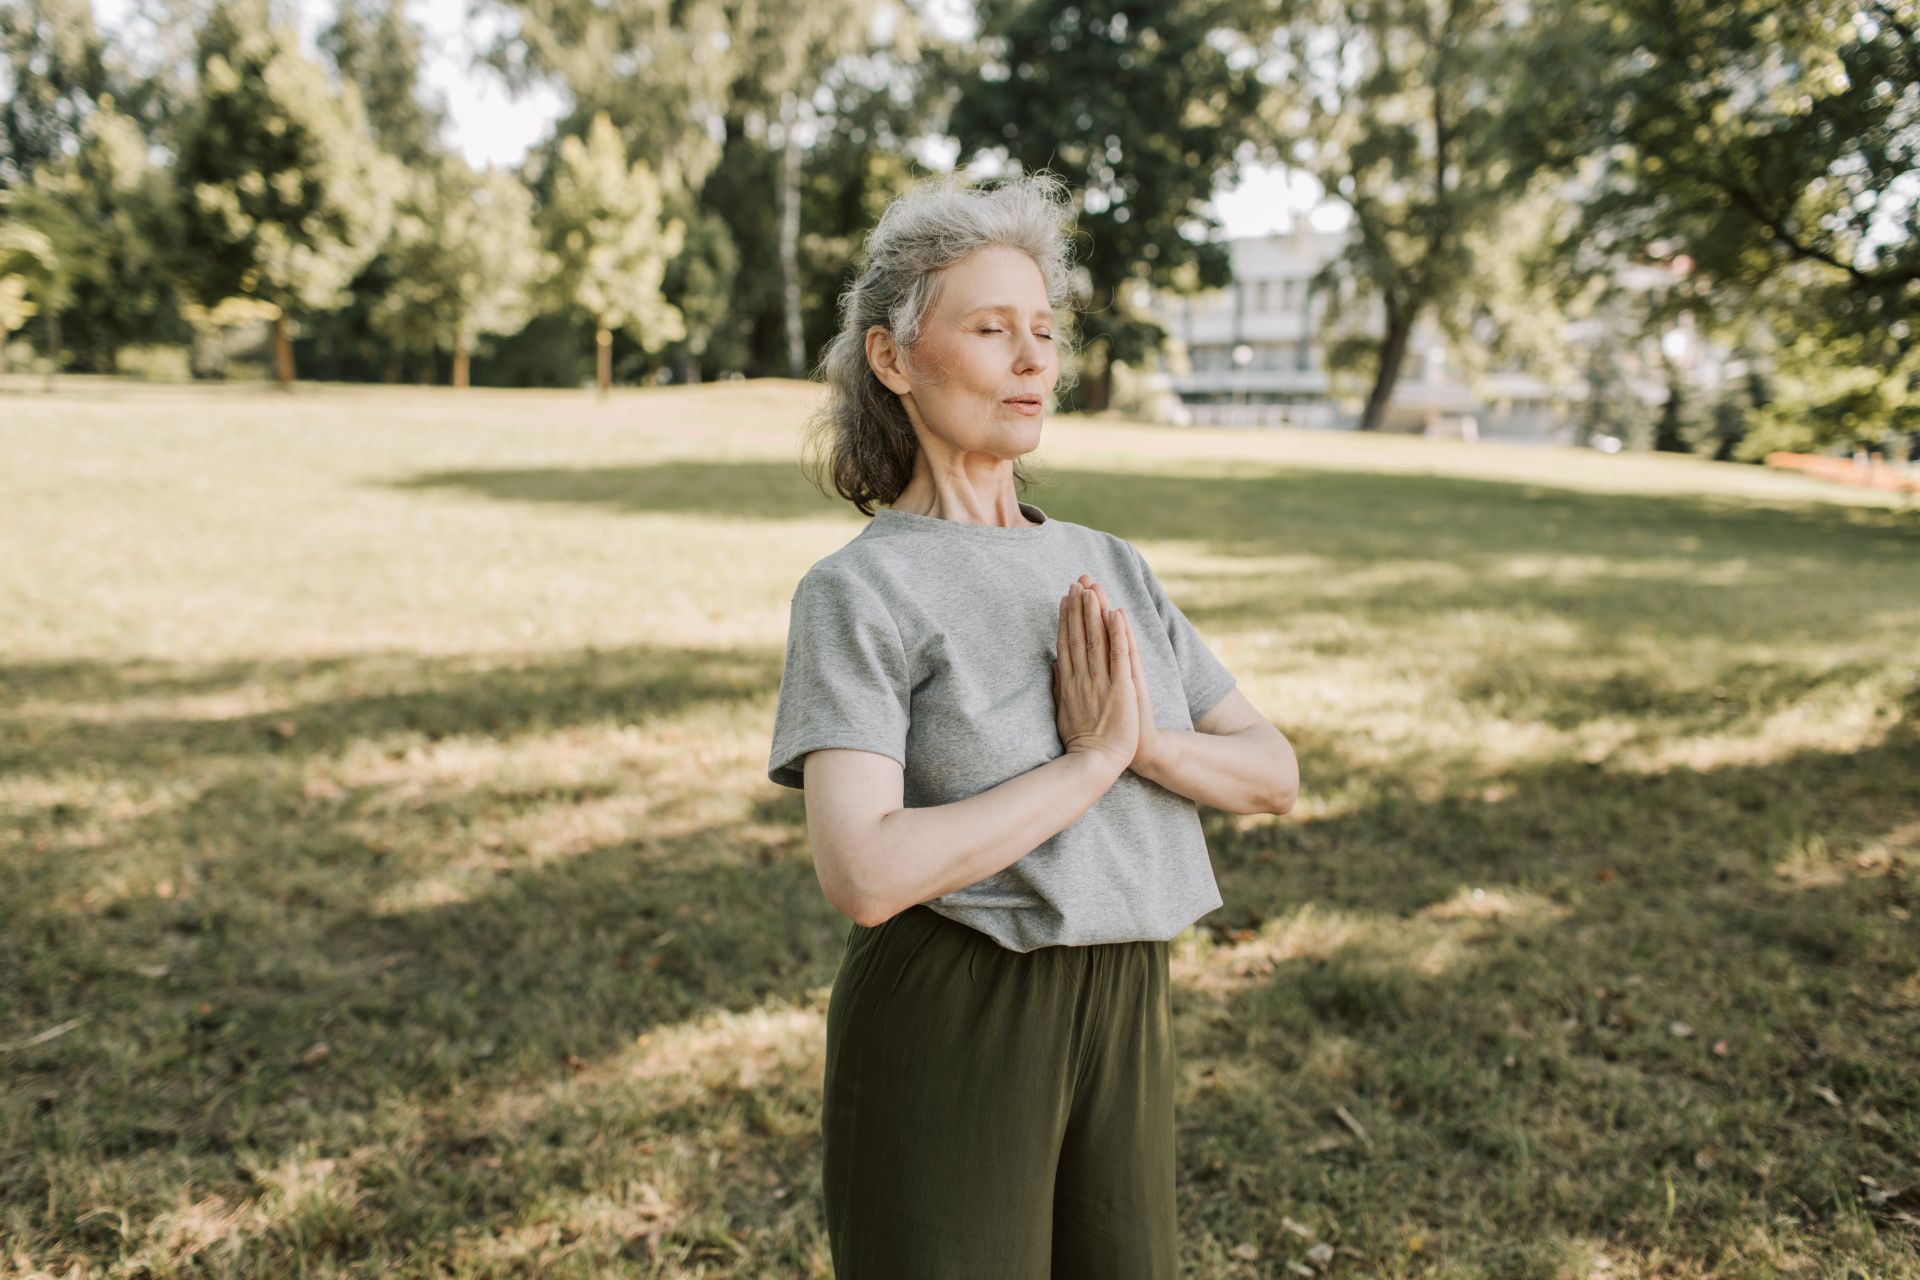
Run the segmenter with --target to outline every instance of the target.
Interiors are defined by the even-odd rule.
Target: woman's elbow
[[[1261,810],[1276,815],[1283,815],[1291,811],[1297,802],[1299,786],[1299,777],[1297,757],[1282,735],[1280,747],[1280,758],[1272,772],[1275,784],[1268,790]]]
[[[831,906],[852,922],[863,927],[872,927],[891,917],[896,911],[860,871],[864,862],[856,855],[850,856],[830,847],[823,847],[816,843],[814,851],[815,870],[824,895]]]
[[[821,850],[815,849],[815,869],[824,897],[834,909],[854,923],[869,928],[875,921],[876,904],[870,894],[843,872],[836,874],[829,870],[828,860],[821,857]]]

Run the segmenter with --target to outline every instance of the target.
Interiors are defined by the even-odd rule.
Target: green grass
[[[791,587],[807,566],[858,532],[860,517],[808,488],[792,463],[811,389],[777,381],[618,395],[411,389],[142,387],[65,378],[58,396],[0,395],[0,1237],[0,1274],[79,1276],[828,1276],[817,1183],[823,1012],[846,929],[814,882],[800,798],[763,775]],[[1302,802],[1287,818],[1203,812],[1226,903],[1176,942],[1183,1263],[1192,1277],[1920,1277],[1920,518],[1885,498],[1746,467],[1488,445],[1050,422],[1032,502],[1134,540],[1302,760]]]

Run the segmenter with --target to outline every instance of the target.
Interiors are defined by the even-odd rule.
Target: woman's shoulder
[[[795,596],[826,596],[855,603],[863,607],[884,607],[890,612],[911,590],[913,577],[909,566],[901,564],[897,555],[878,543],[864,543],[858,538],[815,561],[802,575],[794,589]]]

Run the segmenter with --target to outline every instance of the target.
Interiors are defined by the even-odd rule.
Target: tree
[[[444,96],[423,90],[419,73],[422,38],[420,27],[405,14],[404,0],[340,0],[334,20],[320,32],[316,44],[329,58],[342,84],[351,83],[359,92],[376,140],[383,150],[410,166],[429,165],[446,150],[440,138],[449,120]]]
[[[208,308],[229,297],[253,298],[273,306],[276,373],[283,388],[291,390],[293,374],[289,324],[293,311],[336,308],[347,299],[347,285],[383,242],[402,175],[398,163],[374,147],[357,90],[348,84],[337,97],[319,67],[299,53],[289,32],[270,26],[258,0],[220,0],[202,30],[198,47],[198,102],[182,133],[176,169],[182,231],[178,269],[196,303]]]
[[[1920,292],[1920,209],[1907,190],[1920,153],[1911,104],[1920,87],[1920,39],[1912,4],[1872,0],[1546,0],[1530,20],[1535,55],[1521,67],[1505,119],[1506,145],[1519,163],[1582,169],[1594,176],[1580,235],[1629,255],[1660,241],[1690,261],[1702,295],[1722,315],[1758,318],[1761,335],[1751,348],[1797,389],[1770,402],[1772,448],[1844,439],[1862,429],[1864,414],[1896,414],[1910,400]]]
[[[698,381],[701,363],[730,313],[729,298],[739,270],[740,253],[724,219],[710,209],[693,207],[685,219],[686,230],[681,251],[672,258],[663,277],[662,292],[682,314],[684,337],[672,346],[676,382]]]
[[[738,71],[729,96],[731,118],[752,119],[754,115],[777,115],[777,127],[768,130],[768,140],[778,152],[778,243],[787,376],[805,377],[809,353],[804,338],[800,252],[803,159],[812,142],[802,140],[802,131],[815,138],[820,132],[820,113],[811,106],[834,63],[863,46],[876,4],[874,0],[826,5],[817,0],[749,0],[741,5],[732,27],[739,49]]]
[[[1801,451],[1835,445],[1868,448],[1882,447],[1891,436],[1920,434],[1920,347],[1907,332],[1874,331],[1851,322],[1853,317],[1810,308],[1806,300],[1833,297],[1833,280],[1824,266],[1801,261],[1774,274],[1755,298],[1757,315],[1750,347],[1766,394],[1746,415],[1752,427],[1733,449],[1735,458],[1757,462],[1773,450]]]
[[[147,142],[136,122],[120,113],[109,95],[86,117],[76,153],[38,166],[30,182],[13,190],[15,210],[53,236],[62,265],[64,303],[61,310],[67,345],[81,355],[83,366],[110,373],[117,368],[119,348],[135,340],[179,336],[176,300],[160,246],[174,238],[170,218],[171,188],[168,174],[150,161]]]
[[[481,335],[512,333],[524,326],[534,313],[534,282],[552,273],[557,263],[540,249],[534,224],[532,194],[512,175],[494,168],[477,175],[461,157],[450,157],[416,174],[400,207],[386,252],[395,276],[394,286],[372,306],[372,323],[395,347],[430,350],[443,343],[453,351],[453,386],[469,386],[469,356]]]
[[[10,0],[0,7],[0,68],[7,89],[0,101],[0,189],[26,182],[41,165],[73,154],[94,102],[120,88],[110,62],[108,41],[96,30],[89,0]]]
[[[734,11],[748,7],[739,0],[493,0],[496,8],[511,19],[483,52],[482,60],[502,73],[510,88],[518,92],[540,82],[557,82],[572,102],[572,111],[558,123],[548,146],[531,158],[530,185],[544,202],[566,139],[588,133],[594,117],[606,113],[636,161],[644,163],[666,188],[698,188],[719,158],[720,146],[709,124],[722,116],[741,61]]]
[[[685,337],[683,317],[660,293],[666,264],[681,248],[686,228],[677,219],[662,224],[660,183],[644,161],[629,162],[617,130],[605,114],[596,115],[585,139],[565,138],[555,176],[552,202],[546,211],[546,245],[558,263],[551,287],[556,298],[583,311],[595,323],[598,392],[603,396],[610,390],[612,330],[628,329],[644,352],[657,352],[665,343]]]
[[[0,371],[4,371],[6,345],[12,334],[41,308],[35,297],[58,270],[58,258],[50,237],[15,217],[0,217]]]
[[[1223,286],[1232,278],[1228,253],[1205,203],[1254,131],[1263,91],[1254,69],[1254,50],[1272,23],[1265,6],[1230,0],[1191,0],[1155,7],[1119,0],[1084,0],[1075,4],[982,0],[979,38],[966,47],[937,52],[957,95],[948,126],[965,159],[1003,154],[1024,170],[1048,169],[1063,175],[1079,195],[1078,225],[1088,239],[1083,330],[1089,354],[1088,374],[1074,394],[1088,410],[1105,408],[1108,392],[1107,361],[1136,362],[1165,339],[1164,329],[1132,303],[1131,281],[1186,290]]]
[[[1573,335],[1573,318],[1559,296],[1557,229],[1575,213],[1561,184],[1546,175],[1476,222],[1461,236],[1466,255],[1475,265],[1472,278],[1449,298],[1435,301],[1436,314],[1464,383],[1483,401],[1493,396],[1489,381],[1495,371],[1525,370],[1547,386],[1549,397],[1562,407],[1581,375],[1580,340]]]
[[[488,51],[488,60],[520,85],[545,75],[563,83],[574,105],[544,157],[536,159],[530,182],[545,200],[551,197],[549,182],[562,138],[585,132],[595,114],[607,114],[635,159],[646,162],[661,182],[666,216],[685,225],[694,261],[672,271],[664,287],[671,302],[690,320],[689,345],[671,353],[676,369],[687,371],[721,329],[745,339],[723,345],[723,359],[804,376],[809,354],[808,319],[832,310],[836,287],[822,300],[814,291],[806,263],[807,243],[816,234],[837,235],[844,229],[807,223],[806,176],[813,148],[829,127],[821,102],[831,96],[839,65],[865,53],[876,15],[884,11],[903,66],[910,66],[918,19],[910,6],[890,0],[679,0],[501,0],[518,20]],[[773,200],[711,198],[751,171],[756,191],[777,192]],[[716,287],[732,289],[724,309],[688,290]]]
[[[690,334],[706,329],[702,362],[717,369],[793,374],[793,301],[798,303],[803,353],[815,353],[830,338],[859,243],[891,198],[928,169],[909,154],[915,140],[939,133],[947,109],[939,76],[918,58],[926,37],[903,14],[881,46],[825,67],[819,90],[807,96],[806,148],[797,172],[798,204],[764,199],[764,192],[782,187],[788,178],[787,151],[772,124],[778,104],[766,100],[741,77],[725,118],[722,158],[698,193],[699,212],[689,219],[689,244],[668,274],[667,296],[687,314]],[[724,252],[731,261],[682,266],[689,254],[720,250],[719,241],[703,242],[695,233],[701,216],[719,218],[731,243]],[[727,285],[724,307],[708,313],[690,287],[694,271],[709,272]],[[692,363],[676,351],[677,368]]]
[[[1318,272],[1312,286],[1326,297],[1325,322],[1332,333],[1328,361],[1371,382],[1359,426],[1368,431],[1381,425],[1416,323],[1431,313],[1446,326],[1475,281],[1475,241],[1483,241],[1512,193],[1504,189],[1511,171],[1491,128],[1507,68],[1528,56],[1507,25],[1502,0],[1382,0],[1356,5],[1338,0],[1285,0],[1280,9],[1283,25],[1267,73],[1274,86],[1267,117],[1269,145],[1283,162],[1306,173],[1351,210],[1353,231],[1345,249]]]

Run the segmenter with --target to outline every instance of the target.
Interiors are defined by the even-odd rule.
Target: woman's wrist
[[[1078,767],[1085,771],[1089,777],[1101,780],[1105,784],[1101,787],[1102,792],[1113,784],[1129,767],[1128,762],[1120,760],[1117,755],[1104,749],[1090,747],[1069,750],[1062,757],[1079,761]]]
[[[1144,742],[1130,768],[1138,775],[1151,781],[1163,782],[1172,764],[1172,754],[1177,748],[1177,731],[1156,731],[1151,740]]]

